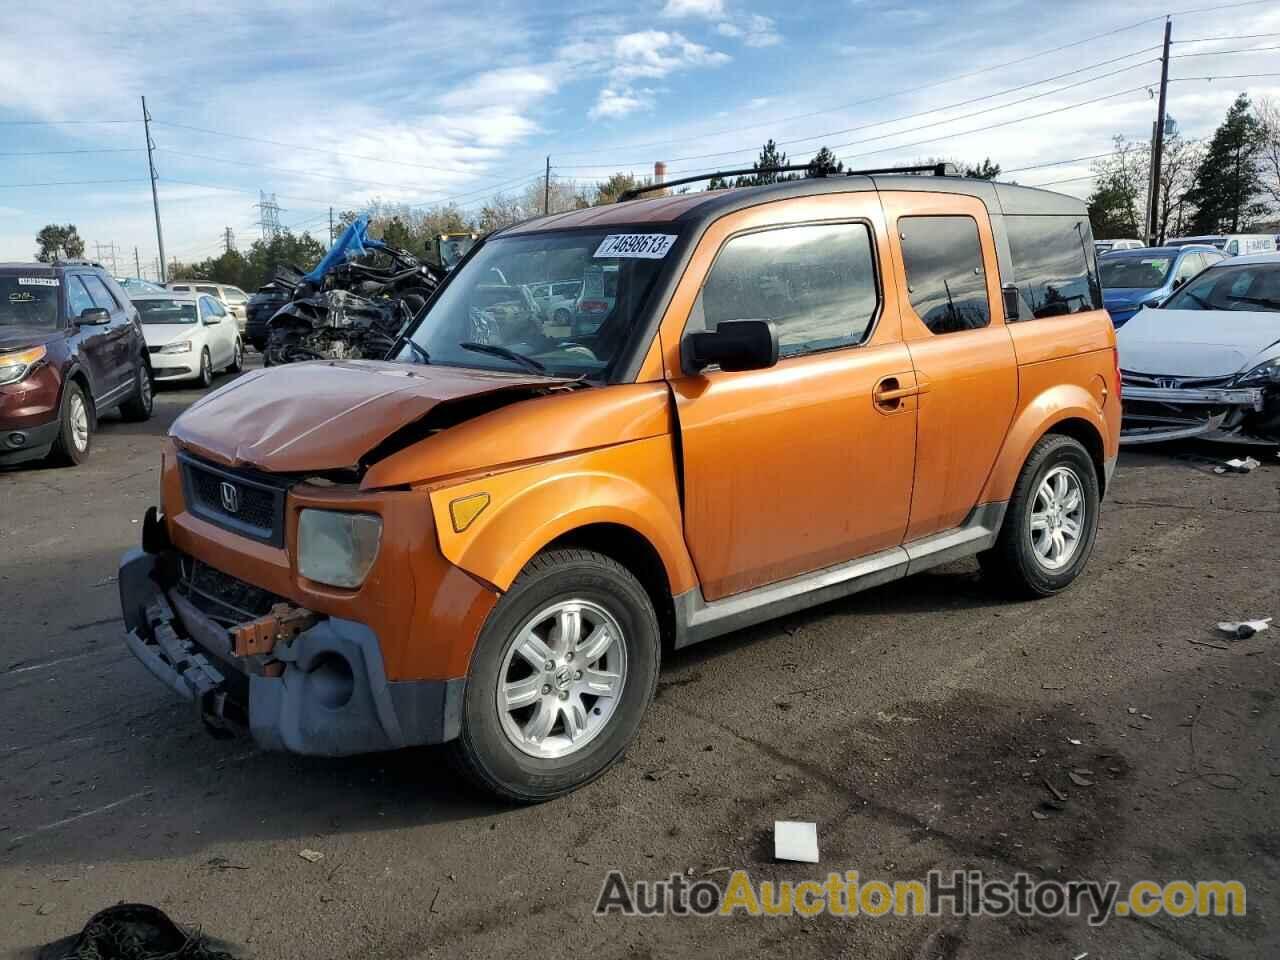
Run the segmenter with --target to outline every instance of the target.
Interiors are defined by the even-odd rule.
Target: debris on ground
[[[53,912],[56,908],[56,904],[52,902],[46,902],[41,904],[40,904],[36,911],[37,916],[45,916]]]
[[[1233,636],[1238,639],[1249,639],[1257,633],[1269,629],[1273,619],[1271,616],[1262,619],[1236,622],[1219,622],[1216,627],[1221,631]]]
[[[819,863],[819,855],[816,826],[814,822],[775,821],[775,859],[780,860],[811,863]]]
[[[1215,642],[1199,640],[1194,638],[1188,638],[1188,642],[1195,645],[1207,647],[1220,650],[1229,650],[1230,648],[1226,644]]]
[[[324,854],[318,851],[308,849],[304,849],[299,852],[299,857],[311,863],[314,863],[318,862],[324,858]]]
[[[1229,472],[1244,473],[1248,473],[1260,466],[1260,461],[1252,457],[1247,457],[1243,458],[1234,458],[1225,462],[1223,466]]]
[[[1067,796],[1060,790],[1046,777],[1042,777],[1042,781],[1045,786],[1054,796],[1059,802],[1064,802],[1067,800]]]
[[[36,960],[233,960],[234,955],[225,949],[228,945],[217,942],[199,932],[188,932],[171,920],[164,912],[153,906],[134,903],[125,903],[102,910],[92,917],[80,933],[47,945],[38,952]]]
[[[1076,785],[1082,787],[1094,786],[1094,781],[1082,773],[1074,770],[1068,772],[1069,779]]]

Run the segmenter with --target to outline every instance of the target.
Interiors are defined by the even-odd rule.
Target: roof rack
[[[952,163],[944,162],[931,164],[889,167],[831,172],[814,172],[810,164],[796,164],[759,168],[750,168],[718,171],[638,186],[622,192],[616,202],[624,202],[635,199],[645,193],[718,178],[725,179],[730,177],[805,171],[815,178],[891,174],[908,174],[942,176],[961,176],[960,170]]]

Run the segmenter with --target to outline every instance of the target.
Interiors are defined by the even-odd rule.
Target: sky
[[[1174,13],[1168,112],[1188,136],[1209,137],[1237,93],[1280,98],[1280,3],[1139,2],[992,0],[841,0],[788,4],[746,0],[655,0],[647,5],[578,2],[371,5],[345,2],[219,0],[219,4],[100,0],[90,13],[81,3],[9,4],[0,38],[0,260],[31,259],[36,231],[49,222],[75,222],[91,256],[116,254],[119,274],[134,275],[134,248],[146,276],[154,276],[157,247],[140,98],[148,98],[166,254],[188,262],[218,253],[228,226],[242,249],[260,236],[259,190],[276,194],[282,224],[327,238],[328,210],[360,208],[375,200],[429,206],[448,201],[474,211],[496,192],[517,193],[552,163],[553,176],[588,186],[616,171],[651,174],[654,161],[667,161],[669,175],[748,166],[770,136],[795,160],[805,161],[824,143],[852,168],[917,162],[940,156],[974,163],[990,156],[1015,180],[1086,196],[1092,157],[1110,151],[1112,137],[1150,138],[1165,13]]]

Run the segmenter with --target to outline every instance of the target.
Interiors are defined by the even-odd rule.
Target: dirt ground
[[[656,704],[627,760],[586,790],[537,808],[507,808],[458,787],[437,749],[332,761],[263,754],[246,741],[212,741],[190,712],[124,651],[114,576],[119,555],[137,542],[141,515],[157,494],[157,439],[196,392],[165,390],[150,424],[103,423],[90,464],[80,469],[20,468],[0,476],[0,955],[15,955],[78,930],[91,913],[121,900],[149,902],[258,958],[475,957],[510,955],[927,958],[1243,958],[1280,954],[1280,740],[1277,729],[1280,629],[1215,647],[1214,621],[1280,614],[1280,463],[1271,451],[1254,474],[1219,476],[1196,457],[1230,453],[1195,445],[1123,455],[1087,575],[1060,598],[1011,604],[989,594],[968,561],[668,656]],[[807,878],[855,868],[866,879],[917,879],[931,869],[980,869],[996,877],[1242,880],[1248,887],[1248,915],[1229,919],[1114,919],[1100,928],[1081,920],[910,918],[733,919],[592,917],[607,870],[650,881],[677,872],[723,880],[727,867],[747,867],[756,879]],[[816,820],[823,861],[815,866],[772,862],[774,819]],[[1072,784],[1069,771],[1085,769],[1092,786]],[[1068,796],[1056,804],[1043,777]]]

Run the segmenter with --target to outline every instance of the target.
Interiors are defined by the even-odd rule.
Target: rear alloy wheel
[[[212,384],[213,378],[213,372],[210,354],[208,348],[204,348],[201,355],[198,382],[201,386],[207,388]]]
[[[73,380],[65,385],[61,415],[61,428],[54,445],[54,452],[57,459],[69,465],[80,465],[88,459],[91,443],[91,416],[88,401],[81,385]]]
[[[147,421],[152,416],[154,405],[154,388],[151,370],[145,361],[140,361],[135,376],[137,380],[134,395],[120,406],[120,410],[123,417],[127,420],[135,422]]]
[[[450,746],[461,770],[482,787],[505,798],[529,804],[557,797],[595,779],[619,758],[636,735],[655,688],[660,655],[659,627],[650,598],[635,576],[611,558],[587,550],[551,550],[534,558],[491,612],[478,640],[467,681],[460,735]]]
[[[232,361],[227,370],[231,373],[240,373],[243,369],[243,347],[240,339],[238,337],[234,344]]]
[[[568,310],[564,308],[559,308],[554,313],[554,321],[556,325],[567,326],[571,324],[571,316]]]
[[[1082,571],[1092,551],[1096,535],[1101,497],[1096,468],[1090,455],[1080,442],[1066,435],[1048,434],[1035,445],[1016,483],[996,545],[978,558],[986,575],[999,589],[1018,597],[1044,597],[1059,592],[1071,584]]]

